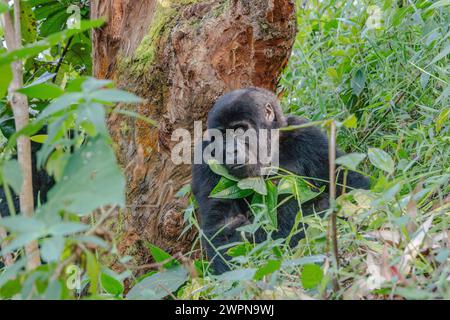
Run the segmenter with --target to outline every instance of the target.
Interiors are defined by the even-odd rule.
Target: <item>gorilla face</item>
[[[264,168],[270,166],[273,146],[272,129],[277,129],[285,125],[285,120],[275,95],[269,91],[257,88],[250,88],[248,89],[236,90],[221,97],[213,107],[208,116],[208,129],[216,129],[221,132],[224,143],[223,150],[223,162],[231,174],[239,178],[255,177],[265,174]]]

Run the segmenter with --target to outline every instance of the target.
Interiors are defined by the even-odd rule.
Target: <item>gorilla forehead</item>
[[[277,99],[275,95],[269,91],[264,89],[251,87],[249,88],[235,90],[220,97],[214,105],[208,115],[208,129],[222,127],[239,120],[249,120],[259,125],[263,120],[264,114],[264,107],[266,103],[277,104]]]

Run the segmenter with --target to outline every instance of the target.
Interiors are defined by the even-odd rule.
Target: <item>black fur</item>
[[[231,243],[242,241],[240,233],[235,229],[253,220],[245,200],[240,200],[217,199],[208,197],[221,178],[212,172],[207,163],[193,165],[193,192],[198,202],[201,227],[205,235],[212,243],[215,248]],[[230,123],[243,120],[251,122],[257,130],[261,128],[278,128],[306,123],[304,119],[294,116],[284,117],[275,95],[267,90],[256,88],[249,88],[234,91],[223,96],[216,102],[208,116],[208,129],[231,129]],[[311,127],[290,131],[281,132],[279,145],[280,153],[280,167],[290,171],[298,175],[325,180],[329,180],[328,141],[327,136],[318,128]],[[295,218],[299,210],[296,200],[291,200],[278,209],[278,231],[273,234],[273,238],[287,237],[292,229]],[[213,268],[216,273],[223,273],[229,269],[227,265],[222,258],[216,255],[216,251],[206,239],[202,239]],[[302,206],[303,215],[306,215],[327,209],[329,205],[326,192],[319,197]],[[347,185],[352,188],[368,189],[369,185],[369,180],[357,172],[349,172],[347,179]],[[244,167],[237,170],[232,166],[228,166],[229,171],[240,178],[258,175],[258,165]],[[264,111],[267,104],[271,105],[274,110],[275,117],[272,122],[266,120]],[[267,236],[263,230],[258,230],[255,236],[256,243],[263,241]],[[305,235],[298,233],[291,240],[290,246],[294,246]],[[327,184],[311,180],[317,186],[327,186]],[[226,259],[225,250],[221,250],[221,255]],[[202,149],[209,143],[203,141]],[[337,157],[343,154],[338,150]]]
[[[34,199],[35,207],[39,202],[44,204],[47,200],[47,194],[49,190],[53,187],[54,183],[53,178],[48,175],[44,170],[38,170],[36,163],[36,153],[42,145],[38,143],[32,142],[32,173],[33,185]],[[5,193],[4,194],[4,189],[0,186],[0,215],[4,217],[5,216],[9,215],[9,211]],[[16,213],[20,212],[19,200],[19,196],[15,194],[10,188],[12,195],[15,209]]]

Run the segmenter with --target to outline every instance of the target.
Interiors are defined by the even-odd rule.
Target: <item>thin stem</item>
[[[330,124],[329,152],[329,191],[331,214],[331,233],[333,248],[333,255],[336,273],[333,279],[333,288],[336,293],[339,289],[338,276],[337,274],[339,266],[338,248],[337,233],[337,215],[335,202],[336,200],[336,134],[336,124],[334,120]]]
[[[34,206],[32,175],[31,144],[29,137],[21,136],[17,140],[17,147],[18,161],[21,168],[23,179],[22,189],[20,193],[20,209],[23,214],[29,216],[33,216]],[[29,110],[27,97],[17,92],[23,85],[23,60],[13,61],[11,65],[13,73],[13,80],[10,85],[9,90],[9,94],[14,116],[16,132],[21,130],[29,124]],[[7,43],[8,51],[13,51],[19,49],[22,41],[20,23],[20,1],[14,0],[14,26],[9,12],[5,12],[3,20],[5,31],[5,39]],[[26,246],[25,250],[28,257],[27,267],[30,271],[40,265],[40,256],[37,241],[34,241]],[[8,0],[3,1],[8,4]]]

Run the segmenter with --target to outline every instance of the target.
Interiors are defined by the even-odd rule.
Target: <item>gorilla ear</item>
[[[265,106],[265,119],[270,122],[273,122],[275,120],[276,116],[273,108],[271,104],[269,103],[268,102]]]

